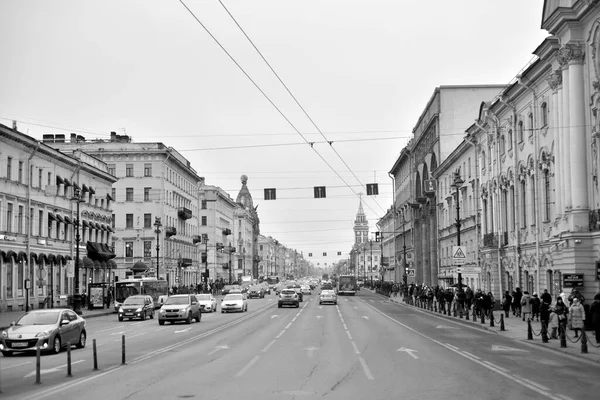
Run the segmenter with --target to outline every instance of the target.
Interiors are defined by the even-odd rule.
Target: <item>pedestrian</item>
[[[585,300],[584,296],[576,289],[573,289],[571,293],[568,298],[569,304],[570,305],[574,304],[573,303],[573,301],[576,297],[578,299],[580,304],[583,304]]]
[[[550,304],[545,302],[542,302],[540,306],[540,319],[542,327],[543,330],[544,328],[548,334],[548,330],[550,315]]]
[[[550,311],[548,326],[550,331],[550,339],[558,339],[557,331],[559,326],[558,321],[558,316],[553,307]]]
[[[505,314],[505,317],[508,318],[509,316],[510,309],[512,302],[512,296],[510,295],[508,290],[507,290],[504,295],[502,301],[502,308]]]
[[[571,327],[575,332],[575,337],[579,337],[578,336],[579,331],[584,327],[585,316],[585,312],[583,306],[582,306],[578,297],[573,297],[573,303],[569,309],[569,322]]]
[[[540,310],[541,301],[539,298],[536,292],[534,292],[532,297],[530,300],[532,316],[532,320],[535,319],[539,322]]]
[[[561,296],[558,296],[556,302],[554,309],[556,314],[557,314],[559,331],[566,332],[567,323],[568,315],[568,309]]]
[[[465,306],[467,310],[468,313],[471,308],[473,303],[474,293],[473,291],[468,285],[465,291]]]
[[[552,297],[548,291],[548,289],[544,289],[544,291],[541,296],[540,298],[542,303],[547,302],[545,303],[551,304],[552,302]]]
[[[524,291],[521,300],[520,304],[521,306],[522,320],[525,321],[527,317],[528,319],[531,318],[531,305],[530,301],[531,297],[528,291]]]
[[[517,317],[521,317],[522,308],[521,303],[521,302],[523,295],[520,288],[518,287],[517,287],[513,296],[513,300],[514,306],[515,307],[513,315],[516,315]]]
[[[594,297],[594,300],[591,305],[590,310],[591,319],[592,323],[595,333],[596,343],[600,345],[600,292],[597,292]]]

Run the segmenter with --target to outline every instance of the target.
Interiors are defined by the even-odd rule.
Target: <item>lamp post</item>
[[[160,228],[162,226],[160,217],[155,217],[155,223],[154,223],[157,242],[156,245],[156,274],[157,280],[160,280],[159,257],[160,246],[159,241],[161,231]]]
[[[404,271],[403,278],[404,284],[407,284],[407,278],[408,274],[406,260],[406,244],[405,219],[405,214],[403,210],[402,214],[403,230],[403,263]]]
[[[81,190],[76,188],[73,196],[70,201],[76,201],[76,218],[74,222],[76,232],[75,236],[76,248],[74,279],[73,311],[78,315],[82,315],[81,304],[81,300],[79,276],[79,267],[80,257],[79,244],[81,240],[80,231],[80,203],[83,202]]]
[[[242,267],[244,277],[246,275],[245,266],[245,258],[246,250],[244,246],[242,249]]]
[[[204,259],[205,265],[205,275],[204,273],[205,283],[209,284],[208,283],[208,274],[209,276],[208,267],[208,243],[209,239],[208,234],[202,234],[202,240],[204,241],[205,245],[205,261]]]
[[[372,284],[372,280],[373,262],[373,258],[372,254],[373,244],[372,240],[369,240],[370,248],[370,269],[369,273],[371,282]]]
[[[363,274],[362,279],[364,284],[366,281],[366,243],[364,243],[363,246]]]
[[[451,187],[456,189],[456,221],[455,225],[457,230],[457,246],[461,246],[461,240],[460,236],[461,232],[460,213],[460,207],[459,203],[460,193],[460,189],[464,183],[464,180],[462,180],[458,171],[454,172],[454,179]],[[458,275],[458,287],[459,291],[462,290],[462,273],[458,271],[457,277]]]

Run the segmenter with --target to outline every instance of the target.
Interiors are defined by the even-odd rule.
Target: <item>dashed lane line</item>
[[[260,357],[260,356],[257,355],[243,368],[234,376],[236,377],[240,377],[257,362]]]
[[[264,353],[268,351],[268,350],[276,341],[275,339],[273,340],[266,346],[260,351]]]
[[[346,331],[347,335],[350,341],[351,339],[352,341],[352,337],[349,331],[347,329]]]
[[[375,379],[370,370],[366,362],[362,356],[359,356],[358,358],[362,366],[367,379],[371,380]]]
[[[356,354],[360,354],[360,352],[355,342],[353,341],[351,341],[351,343],[353,347]]]
[[[284,334],[286,330],[285,329],[281,331],[275,338],[278,339]]]
[[[479,360],[480,358],[481,360],[481,358],[470,353],[465,351],[463,351],[463,353],[469,356]]]

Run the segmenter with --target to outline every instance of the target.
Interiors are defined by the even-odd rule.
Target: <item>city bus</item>
[[[114,307],[117,312],[126,298],[132,295],[150,295],[154,301],[154,307],[158,308],[162,305],[159,301],[159,297],[168,295],[169,291],[167,280],[158,280],[155,278],[132,278],[122,280],[115,283],[114,298]]]
[[[337,280],[337,291],[338,295],[349,295],[354,296],[358,289],[356,276],[350,275],[340,275]]]

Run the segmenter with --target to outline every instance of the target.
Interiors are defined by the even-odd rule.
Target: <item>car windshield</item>
[[[284,290],[280,293],[285,294],[294,294],[297,293],[293,290]]]
[[[224,297],[224,301],[241,300],[243,299],[241,294],[230,294],[232,295],[227,295]]]
[[[332,295],[333,293],[333,291],[331,290],[323,290],[321,293],[321,294],[326,295]]]
[[[123,305],[144,305],[144,298],[140,297],[129,297],[124,301]]]
[[[60,313],[60,310],[49,310],[47,311],[40,311],[24,314],[16,323],[16,325],[46,325],[57,324]]]
[[[167,305],[180,305],[189,304],[189,297],[187,296],[170,296],[164,304]]]
[[[211,300],[211,295],[209,294],[198,294],[196,296],[198,300]]]

